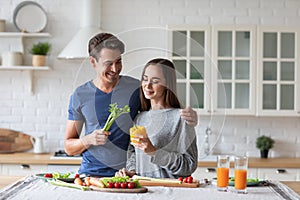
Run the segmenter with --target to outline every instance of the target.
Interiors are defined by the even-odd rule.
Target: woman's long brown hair
[[[159,66],[162,69],[163,75],[166,81],[166,83],[165,88],[166,86],[165,95],[165,101],[167,106],[171,108],[182,108],[180,103],[176,95],[177,93],[175,65],[170,61],[166,59],[162,58],[155,58],[157,59],[150,60],[145,66],[142,73],[142,75],[141,81],[147,67],[151,65]],[[151,105],[150,100],[145,98],[142,87],[142,80],[141,82],[140,89],[140,95],[142,111],[147,111],[151,109]]]

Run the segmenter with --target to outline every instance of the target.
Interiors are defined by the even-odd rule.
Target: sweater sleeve
[[[197,167],[198,153],[196,141],[196,136],[194,127],[186,124],[184,120],[181,119],[179,123],[180,123],[177,130],[177,139],[172,141],[169,147],[158,149],[155,154],[151,159],[151,162],[169,171],[174,175],[181,176],[189,176],[195,171]]]
[[[136,171],[136,160],[135,149],[133,145],[129,144],[127,154],[127,156],[126,169],[130,171]]]

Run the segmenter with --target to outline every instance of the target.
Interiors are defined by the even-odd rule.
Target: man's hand
[[[194,110],[189,106],[189,107],[180,110],[180,114],[183,119],[185,119],[188,125],[196,126],[198,123],[198,116],[196,111]]]
[[[84,145],[88,147],[88,146],[93,145],[104,145],[106,143],[107,139],[110,134],[110,132],[101,130],[94,130],[92,133],[85,136],[81,138],[82,141]]]

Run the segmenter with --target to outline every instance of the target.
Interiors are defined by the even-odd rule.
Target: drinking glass
[[[228,191],[229,172],[230,162],[230,157],[227,155],[218,155],[217,160],[217,190],[220,191]]]
[[[247,176],[248,162],[248,158],[243,156],[237,156],[236,158],[235,156],[235,161],[234,178],[234,184],[235,190],[239,193],[247,193],[247,188],[246,190],[247,184]]]
[[[134,126],[130,128],[130,139],[131,143],[135,144],[139,144],[139,137],[142,136],[146,136],[146,130],[144,126],[140,126],[134,125]]]

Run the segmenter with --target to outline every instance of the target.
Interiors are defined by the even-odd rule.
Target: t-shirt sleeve
[[[68,120],[83,120],[83,116],[80,108],[80,103],[78,102],[80,102],[78,98],[76,98],[76,94],[73,94],[70,98],[69,102],[68,113]]]

